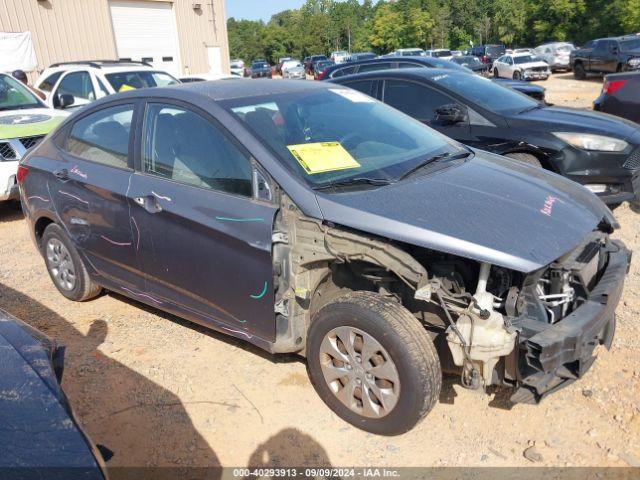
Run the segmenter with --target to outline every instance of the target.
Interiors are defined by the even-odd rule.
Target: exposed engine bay
[[[273,351],[301,351],[306,330],[315,311],[344,290],[369,290],[392,298],[416,316],[432,336],[439,352],[443,370],[460,374],[462,385],[468,388],[485,388],[491,385],[504,385],[520,388],[516,401],[536,402],[548,391],[580,375],[595,345],[613,334],[602,330],[588,332],[590,349],[582,362],[545,366],[543,357],[550,354],[530,339],[563,321],[587,301],[607,264],[609,252],[616,250],[605,231],[596,230],[571,252],[541,270],[525,274],[504,268],[418,247],[387,241],[304,217],[292,203],[281,211],[274,232],[274,259],[276,263],[276,303],[278,338]]]

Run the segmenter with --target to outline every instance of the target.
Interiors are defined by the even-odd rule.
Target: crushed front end
[[[615,310],[622,294],[625,277],[629,269],[631,253],[622,242],[611,240],[606,233],[594,232],[577,248],[549,266],[526,277],[520,294],[515,301],[510,322],[517,332],[517,347],[504,359],[503,384],[517,388],[510,400],[517,403],[537,403],[545,396],[571,383],[585,374],[595,360],[594,351],[598,344],[610,349],[615,329]]]

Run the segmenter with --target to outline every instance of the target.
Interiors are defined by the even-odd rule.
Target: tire
[[[62,295],[71,300],[80,302],[92,299],[101,294],[102,288],[91,280],[85,265],[69,238],[59,225],[52,223],[46,228],[42,237],[42,252],[48,272],[55,286]]]
[[[499,72],[497,68],[494,68],[493,72],[494,78],[499,78]]]
[[[584,80],[586,77],[586,72],[583,65],[580,63],[576,63],[573,68],[574,78],[578,80]]]
[[[310,379],[321,399],[341,418],[359,428],[372,433],[384,435],[399,435],[411,429],[430,412],[438,400],[442,382],[442,373],[439,359],[432,340],[418,320],[402,306],[378,294],[364,291],[346,293],[325,305],[313,317],[307,340],[307,366]],[[326,379],[323,367],[329,372],[344,375],[331,381]],[[378,392],[387,391],[382,403],[372,392],[372,388]],[[355,338],[349,351],[344,346],[343,339]],[[370,352],[369,360],[357,356],[366,352],[362,345],[367,345]],[[386,365],[376,373],[366,373],[376,366]],[[344,402],[337,396],[341,392],[346,393]],[[364,396],[372,401],[361,402]],[[338,358],[344,358],[348,363],[340,362]],[[340,344],[343,348],[329,348]],[[365,409],[365,402],[372,407]],[[371,387],[362,390],[363,385]]]
[[[513,80],[520,80],[522,79],[522,75],[520,71],[516,70],[513,74]]]
[[[505,156],[513,159],[530,165],[538,168],[542,168],[542,165],[538,159],[538,158],[533,155],[528,153],[518,152],[510,153],[505,155]]]

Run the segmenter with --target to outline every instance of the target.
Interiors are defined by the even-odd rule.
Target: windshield
[[[557,47],[556,50],[562,52],[569,52],[575,49],[575,46],[572,44],[564,44]]]
[[[250,130],[270,148],[287,168],[312,187],[316,188],[351,179],[397,180],[416,166],[437,155],[465,151],[451,140],[396,110],[356,91],[337,86],[330,89],[309,90],[272,95],[228,100],[222,104],[245,124]]]
[[[404,56],[422,56],[424,55],[424,51],[419,49],[415,49],[413,50],[407,50],[401,51],[401,55]]]
[[[442,50],[438,51],[434,51],[433,54],[434,57],[440,57],[451,56],[452,54],[450,50]]]
[[[265,62],[256,62],[252,64],[252,69],[258,69],[265,68],[269,68],[269,65]]]
[[[119,72],[104,75],[116,92],[118,92],[135,89],[154,87],[163,87],[180,83],[179,81],[167,73],[156,71],[139,71]]]
[[[17,80],[7,75],[0,75],[0,110],[4,110],[23,109],[44,107],[37,98],[30,90]]]
[[[523,56],[516,56],[512,57],[514,61],[515,64],[521,64],[530,63],[536,61],[531,55],[525,55]]]
[[[628,40],[620,41],[621,49],[624,51],[632,50],[636,50],[640,49],[640,38],[637,39]]]
[[[488,79],[477,75],[459,74],[445,74],[433,76],[431,80],[454,93],[477,104],[486,109],[493,112],[507,115],[538,107],[540,104],[529,97],[512,89],[501,86]]]
[[[316,68],[319,70],[326,68],[335,64],[331,61],[321,61],[316,63]]]
[[[505,49],[504,47],[500,46],[495,46],[487,45],[486,48],[486,55],[496,57],[504,54],[506,50]]]

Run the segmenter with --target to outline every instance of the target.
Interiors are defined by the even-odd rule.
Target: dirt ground
[[[533,465],[558,466],[640,466],[640,271],[636,255],[618,311],[618,329],[611,352],[600,351],[598,360],[585,378],[553,395],[537,406],[507,404],[508,390],[489,395],[461,388],[456,379],[446,379],[439,403],[421,425],[403,436],[388,438],[365,433],[340,420],[320,400],[307,379],[304,363],[293,357],[273,357],[247,345],[113,294],[82,304],[69,302],[57,293],[29,237],[24,220],[16,206],[1,205],[0,216],[0,306],[68,346],[63,386],[80,421],[93,441],[106,446],[115,453],[109,466],[309,466],[529,466]],[[558,75],[544,83],[551,103],[588,107],[601,88],[601,81],[576,82],[570,75]],[[636,251],[640,242],[639,216],[626,205],[615,211],[622,227],[617,235]]]

